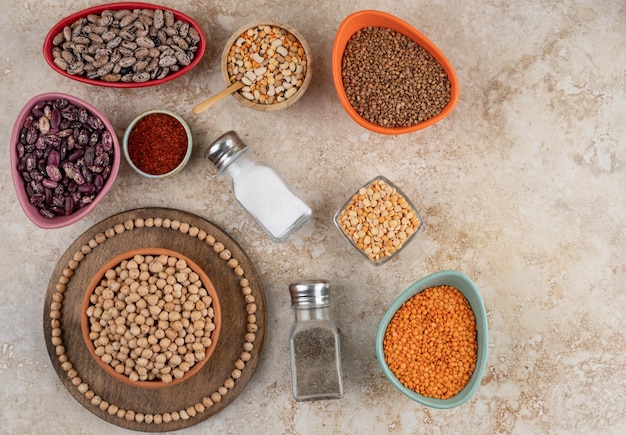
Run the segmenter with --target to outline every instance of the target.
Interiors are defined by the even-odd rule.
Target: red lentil
[[[384,336],[383,349],[386,361],[390,369],[403,385],[427,397],[442,399],[448,399],[459,393],[467,384],[475,368],[477,359],[477,336],[475,316],[467,300],[456,288],[449,286],[438,286],[426,289],[412,297],[401,306],[390,321]]]
[[[182,124],[175,118],[167,114],[161,113],[151,113],[139,120],[135,125],[129,136],[128,143],[128,150],[130,158],[136,167],[143,172],[152,175],[161,175],[172,171],[183,161],[188,147],[188,140],[186,131]]]

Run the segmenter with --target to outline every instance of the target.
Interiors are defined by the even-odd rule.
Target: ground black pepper
[[[293,336],[295,370],[296,374],[296,393],[298,397],[303,397],[319,395],[341,395],[337,365],[337,353],[336,348],[337,344],[334,331],[320,327],[315,327],[310,329],[305,329],[298,332]]]
[[[347,43],[342,60],[342,73],[343,85],[350,104],[365,119],[374,124],[385,127],[408,127],[430,119],[440,113],[451,99],[451,84],[443,67],[421,46],[409,38],[391,29],[382,27],[366,27],[356,32]]]

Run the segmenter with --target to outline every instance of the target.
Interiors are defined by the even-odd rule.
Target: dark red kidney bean
[[[32,179],[29,172],[25,170],[25,164],[23,170],[22,168],[21,170],[19,165],[18,167],[18,171],[19,170],[22,176],[22,177],[26,183],[28,183],[33,180]],[[20,166],[24,163],[20,162]]]
[[[43,194],[39,193],[35,193],[29,197],[29,201],[32,205],[37,206],[43,203],[44,203],[45,197]]]
[[[49,208],[39,208],[39,213],[44,217],[48,219],[53,219],[55,216],[55,214],[51,212]]]
[[[79,121],[83,124],[88,124],[90,114],[89,113],[86,109],[82,108],[79,108],[78,111],[78,121]]]
[[[58,128],[61,121],[61,115],[59,109],[56,107],[54,107],[51,114],[50,122],[50,126],[53,128]]]
[[[53,181],[57,182],[61,181],[61,180],[63,176],[58,166],[53,165],[49,165],[45,168],[47,176]]]
[[[94,132],[91,133],[89,140],[89,145],[94,146],[99,143],[100,139],[100,135],[99,133],[94,131]]]
[[[79,187],[86,182],[85,181],[85,180],[81,172],[81,171],[76,168],[74,168],[72,180],[73,179]]]
[[[96,130],[101,131],[99,130],[104,130],[105,126],[101,119],[92,115],[90,115],[87,120],[87,124],[89,125]]]
[[[54,205],[50,205],[49,208],[55,216],[64,216],[65,214],[65,208],[64,204],[62,205],[58,205],[52,204]]]
[[[19,143],[25,145],[28,143],[26,139],[28,133],[28,129],[29,128],[25,127],[21,129],[19,137]]]
[[[87,166],[93,166],[94,164],[95,157],[96,151],[94,147],[90,146],[85,149],[84,156],[84,161]]]
[[[31,186],[33,194],[34,193],[44,193],[44,188],[40,181],[38,180],[32,180],[29,184],[29,186]]]
[[[39,158],[37,162],[37,168],[42,174],[46,174],[47,163],[47,159],[43,158]]]
[[[111,165],[107,165],[103,170],[102,172],[102,176],[104,179],[108,179],[112,170],[112,166]]]
[[[111,133],[108,131],[104,131],[101,136],[101,140],[102,148],[107,153],[112,151],[113,147],[113,141]]]
[[[64,213],[67,217],[68,216],[74,211],[74,202],[71,196],[69,196],[69,195],[65,197],[64,209]]]
[[[38,121],[38,129],[41,134],[48,134],[50,130],[50,121],[46,116],[42,116]]]
[[[38,137],[37,132],[35,127],[31,125],[27,130],[26,137],[26,142],[30,144],[34,144]]]
[[[64,138],[68,137],[72,135],[74,131],[72,128],[64,128],[66,129],[59,130],[57,134],[59,137]]]
[[[63,195],[57,194],[53,194],[52,201],[52,205],[59,207],[63,207],[65,203],[65,198]]]
[[[30,127],[33,123],[35,118],[33,114],[32,113],[26,116],[24,123],[24,126],[26,129]]]
[[[93,175],[87,166],[81,166],[80,169],[84,179],[86,183],[92,183],[93,181]]]
[[[100,174],[95,174],[93,178],[93,182],[96,187],[98,191],[101,190],[104,185],[104,179],[102,175]]]
[[[42,185],[47,189],[55,189],[58,185],[59,184],[55,181],[48,178],[44,178],[42,181]]]
[[[51,146],[57,148],[60,146],[62,140],[59,136],[51,134],[47,134],[49,135],[44,136],[44,141],[46,144]]]
[[[26,170],[31,171],[35,169],[37,161],[36,157],[32,154],[26,154],[25,158]]]
[[[32,169],[29,173],[32,182],[33,181],[38,182],[42,180],[44,177],[44,175],[37,169]]]
[[[48,159],[47,161],[48,165],[56,166],[58,167],[60,163],[61,159],[61,157],[59,151],[53,150],[48,154]]]
[[[75,106],[72,106],[62,109],[61,114],[62,118],[66,119],[70,121],[74,121],[78,120],[78,110]]]
[[[76,144],[82,147],[86,146],[89,142],[89,134],[86,129],[85,131],[84,129],[79,132],[77,139],[76,137]]]
[[[84,152],[85,151],[81,148],[77,149],[76,149],[71,152],[68,157],[68,160],[73,163],[75,162],[83,156]]]
[[[92,194],[96,192],[96,187],[94,184],[86,182],[78,186],[78,192],[82,194]]]
[[[50,205],[52,201],[52,189],[48,188],[46,188],[44,192],[45,194],[45,199],[44,201],[46,205]]]
[[[59,110],[64,108],[68,106],[69,105],[69,101],[66,99],[57,99],[52,102],[52,106],[55,108],[59,109]]]
[[[47,143],[45,136],[40,136],[36,141],[34,145],[36,150],[44,150],[51,144]]]

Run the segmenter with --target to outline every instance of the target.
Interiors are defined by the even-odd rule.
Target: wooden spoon
[[[232,83],[232,84],[222,91],[212,96],[200,103],[194,106],[192,110],[194,114],[199,114],[203,112],[208,109],[228,95],[240,89],[244,86],[244,82],[239,81]]]

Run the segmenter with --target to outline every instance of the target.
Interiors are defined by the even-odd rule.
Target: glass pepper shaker
[[[266,163],[254,160],[247,156],[248,147],[233,130],[224,134],[208,147],[204,156],[216,165],[220,174],[227,174],[231,178],[233,194],[238,202],[253,218],[270,237],[275,242],[282,242],[312,216],[312,209],[298,197],[278,172]]]
[[[292,304],[295,313],[295,320],[291,328],[289,344],[291,369],[292,392],[296,401],[331,399],[337,399],[343,397],[342,373],[340,347],[340,338],[336,327],[330,316],[330,298],[329,294],[330,286],[329,282],[322,280],[306,280],[289,285]]]

